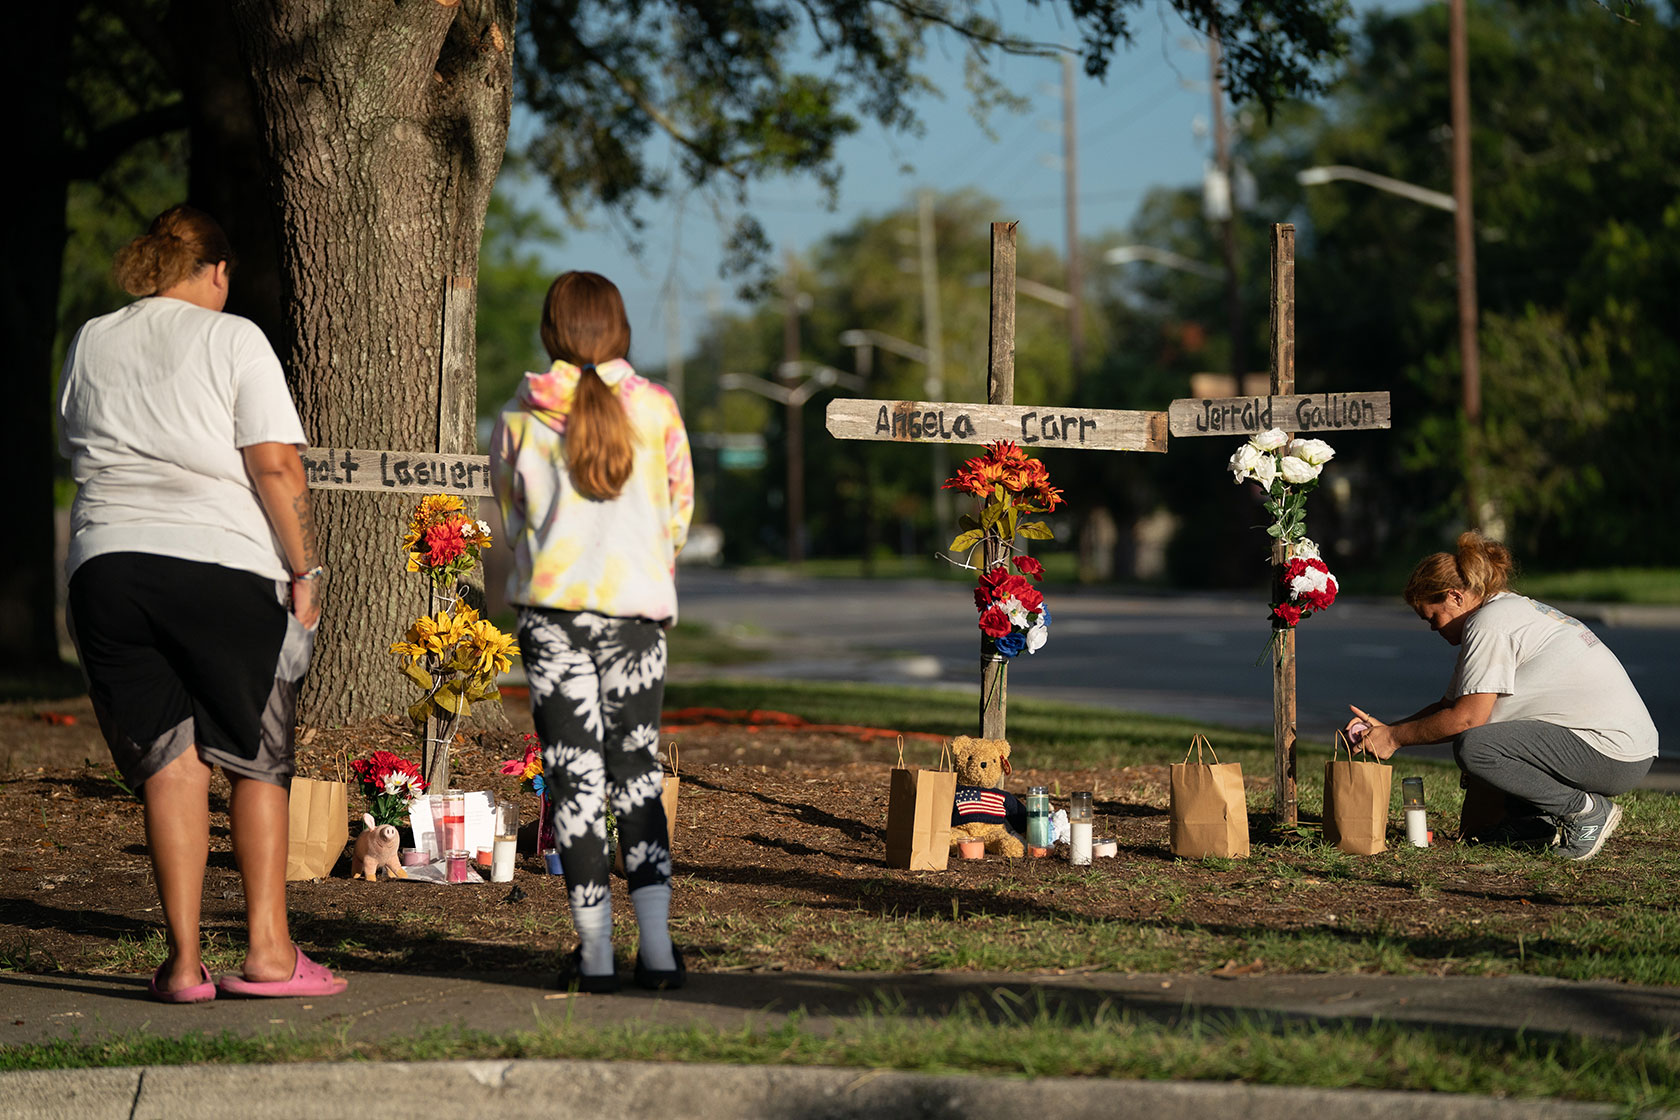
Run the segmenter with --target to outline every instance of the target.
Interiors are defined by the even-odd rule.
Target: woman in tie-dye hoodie
[[[501,414],[491,444],[492,481],[515,562],[507,597],[519,608],[518,634],[543,756],[549,809],[580,944],[562,964],[561,986],[596,992],[616,990],[604,808],[610,793],[640,937],[634,979],[650,990],[681,986],[686,968],[667,931],[671,868],[658,749],[666,654],[665,629],[676,620],[675,557],[685,540],[693,508],[692,466],[686,430],[670,392],[637,375],[626,360],[631,334],[621,295],[609,280],[592,272],[565,272],[547,295],[540,334],[553,363],[548,372],[528,374]]]

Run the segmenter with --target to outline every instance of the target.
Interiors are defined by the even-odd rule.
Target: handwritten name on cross
[[[301,453],[309,489],[399,493],[448,493],[468,497],[492,497],[488,456],[323,447],[309,447]]]
[[[843,399],[831,400],[826,410],[826,428],[836,438],[918,443],[985,445],[1002,439],[1030,449],[1059,448],[1094,450],[1166,452],[1168,436],[1167,413],[1014,405],[1013,396],[1015,342],[1016,223],[992,223],[991,305],[987,404]],[[1006,730],[1006,663],[991,653],[981,639],[981,737],[1004,738]],[[1000,545],[988,541],[984,563],[987,568],[1004,561]]]

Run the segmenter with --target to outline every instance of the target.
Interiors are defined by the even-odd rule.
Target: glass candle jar
[[[495,807],[493,832],[492,881],[497,882],[512,881],[519,823],[518,803],[510,800],[500,800]]]
[[[470,853],[465,850],[451,850],[447,853],[446,860],[447,882],[452,883],[468,883]]]
[[[1025,800],[1027,816],[1027,843],[1028,847],[1043,848],[1050,848],[1050,800],[1047,787],[1041,786],[1030,786]]]
[[[1069,858],[1072,865],[1087,866],[1092,862],[1092,834],[1094,819],[1091,791],[1076,791],[1071,794],[1069,805]]]
[[[443,813],[441,829],[443,847],[451,852],[465,848],[465,791],[457,789],[447,790],[443,797]]]

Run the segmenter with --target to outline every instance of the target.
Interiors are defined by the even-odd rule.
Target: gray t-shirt
[[[104,552],[135,551],[219,564],[282,580],[289,577],[283,555],[244,465],[241,448],[266,442],[308,445],[278,360],[263,333],[249,320],[168,297],[149,297],[83,324],[66,355],[59,400],[59,441],[79,488],[73,507],[67,571]]]
[[[1448,703],[1473,692],[1497,694],[1489,723],[1538,720],[1570,729],[1607,758],[1637,762],[1655,756],[1658,750],[1658,733],[1643,702],[1620,662],[1585,625],[1551,606],[1507,591],[1491,597],[1467,619],[1457,665],[1445,697]]]

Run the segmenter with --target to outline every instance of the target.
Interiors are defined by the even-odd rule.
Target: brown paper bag
[[[1251,854],[1244,788],[1240,763],[1220,763],[1205,735],[1195,734],[1190,747],[1197,755],[1197,762],[1190,762],[1188,749],[1185,762],[1170,766],[1170,842],[1173,855],[1189,858],[1213,857],[1246,858]],[[1214,759],[1212,765],[1201,762],[1203,746]]]
[[[1325,841],[1348,853],[1370,855],[1385,851],[1392,783],[1392,767],[1378,762],[1354,761],[1352,745],[1347,743],[1343,733],[1338,730],[1332,756],[1325,768],[1323,825]],[[1336,759],[1336,745],[1346,745],[1348,759]]]
[[[679,764],[677,743],[673,740],[668,747],[670,773],[663,775],[662,802],[667,822],[668,838],[668,849],[674,853],[678,800],[680,792]]]
[[[914,870],[944,870],[948,867],[951,825],[957,774],[946,766],[947,750],[942,749],[939,767],[933,770],[916,770],[905,767],[901,735],[898,740],[899,761],[890,773],[889,802],[886,835],[886,862],[889,867]]]
[[[289,798],[289,822],[286,877],[288,881],[323,878],[327,876],[342,855],[349,838],[349,817],[347,805],[347,783],[341,767],[340,780],[335,781],[293,777]]]

